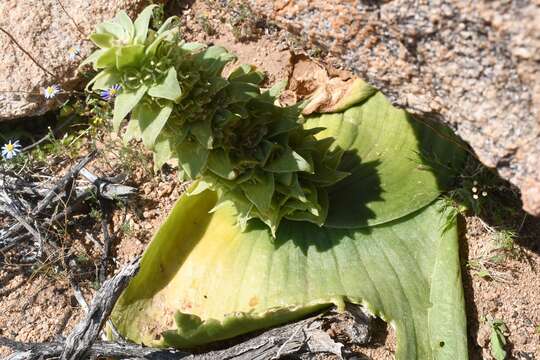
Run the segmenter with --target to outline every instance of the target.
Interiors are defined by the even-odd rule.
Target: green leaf
[[[109,48],[113,46],[113,43],[114,39],[113,35],[106,33],[94,33],[90,35],[90,40],[96,45],[101,48]]]
[[[364,305],[375,315],[382,317],[397,330],[397,360],[467,359],[466,326],[458,253],[458,232],[454,221],[445,233],[441,230],[447,220],[445,213],[435,204],[404,218],[369,230],[322,229],[313,224],[288,221],[282,223],[274,240],[268,228],[254,220],[243,233],[236,225],[236,215],[231,207],[226,206],[209,215],[217,200],[215,193],[207,191],[198,195],[181,197],[145,252],[138,275],[133,279],[117,303],[112,315],[112,320],[117,329],[130,340],[152,346],[167,346],[190,347],[232,337],[294,320],[334,303],[342,310],[346,301]]]
[[[158,48],[162,41],[163,41],[168,38],[172,38],[177,32],[177,30],[172,29],[174,30],[169,30],[162,33],[158,33],[158,35],[149,46],[146,47],[145,52],[145,57],[147,58],[151,58],[155,55]]]
[[[128,142],[135,139],[139,139],[141,136],[141,131],[138,120],[132,117],[132,118],[128,123],[126,130],[123,136],[123,141],[126,146]]]
[[[190,42],[188,43],[184,43],[180,46],[182,50],[184,50],[190,52],[196,52],[205,48],[206,46],[205,44],[194,42]]]
[[[119,11],[118,11],[116,16],[114,19],[117,23],[121,25],[126,35],[131,39],[134,37],[135,33],[135,29],[132,21],[125,11],[121,10]]]
[[[229,157],[227,153],[222,149],[216,149],[211,151],[208,159],[208,167],[210,171],[223,178],[229,180],[233,180],[236,176],[233,166]]]
[[[268,90],[268,94],[270,97],[275,99],[275,98],[279,97],[282,92],[286,89],[288,82],[287,80],[282,80],[277,82]]]
[[[94,70],[97,70],[97,67],[95,65],[96,60],[101,57],[107,50],[101,49],[95,51],[86,58],[78,67],[80,69],[84,67],[85,65],[92,64]]]
[[[264,73],[260,72],[261,71],[256,71],[256,67],[252,65],[242,64],[229,74],[228,79],[229,81],[233,81],[244,82],[254,84],[259,84],[263,81],[265,77]]]
[[[265,213],[269,211],[275,187],[273,174],[269,173],[261,172],[258,176],[254,176],[252,179],[241,184],[241,188],[246,196],[257,208],[261,212]]]
[[[111,69],[104,69],[98,74],[87,84],[86,89],[92,88],[92,90],[103,90],[111,88],[112,86],[121,82],[121,74]]]
[[[134,91],[125,89],[118,95],[115,101],[114,107],[113,120],[113,130],[118,131],[121,123],[124,118],[128,115],[139,102],[145,94],[148,88],[144,85]]]
[[[101,23],[96,26],[96,33],[101,34],[108,34],[112,35],[117,39],[121,40],[125,40],[127,35],[124,28],[118,23],[116,22],[110,21],[106,21]]]
[[[173,109],[173,105],[170,101],[163,104],[159,104],[154,102],[141,102],[133,109],[132,118],[137,120],[141,131],[141,135],[144,145],[149,148],[152,149],[157,139],[164,127]]]
[[[103,49],[103,52],[100,52],[94,62],[94,68],[98,69],[103,68],[111,67],[116,65],[116,50],[115,48],[112,48],[108,49]]]
[[[153,86],[149,88],[148,93],[150,96],[154,97],[167,99],[176,102],[182,97],[182,92],[177,77],[177,73],[174,67],[168,69],[166,76],[162,82]]]
[[[172,29],[175,24],[175,22],[179,20],[180,19],[176,16],[172,16],[167,19],[158,30],[156,35],[160,35]]]
[[[177,155],[179,163],[187,175],[190,179],[194,179],[205,167],[207,163],[209,154],[209,150],[202,146],[196,141],[189,141],[185,140],[177,148]]]
[[[226,64],[236,59],[235,55],[228,52],[225,48],[218,46],[211,46],[205,51],[200,53],[197,59],[197,63],[203,70],[211,75],[217,75],[221,73]]]
[[[311,173],[313,170],[309,163],[302,156],[288,148],[282,150],[279,157],[273,161],[269,161],[269,163],[263,168],[267,171],[279,173],[286,172],[303,171]]]
[[[134,23],[134,28],[135,32],[134,41],[139,44],[144,44],[146,40],[148,32],[149,24],[153,11],[158,5],[153,4],[148,6],[141,12],[137,18]]]
[[[212,149],[213,140],[211,124],[211,119],[201,119],[190,126],[190,130],[197,140],[200,145],[208,149]]]
[[[342,113],[320,115],[307,118],[304,126],[308,129],[322,127],[327,129],[315,135],[319,139],[330,137],[336,139],[331,149],[339,148],[344,152],[339,170],[352,174],[329,189],[330,199],[330,207],[326,225],[334,227],[361,227],[379,224],[396,219],[420,209],[430,203],[452,184],[455,174],[461,168],[465,153],[460,147],[459,141],[447,130],[441,126],[417,120],[402,110],[393,107],[382,93],[377,93],[362,104],[351,108]]]
[[[134,67],[138,65],[142,61],[144,54],[145,49],[143,45],[134,45],[128,46],[118,47],[116,53],[116,65],[118,69],[123,69],[129,67]]]
[[[506,329],[506,325],[500,320],[495,320],[491,322],[490,346],[491,354],[496,360],[503,360],[507,359],[507,353],[505,347],[507,342],[504,333]]]
[[[154,159],[154,167],[155,171],[159,170],[162,166],[172,158],[173,154],[173,147],[171,141],[168,137],[161,136],[163,137],[158,137],[154,146],[153,161]]]

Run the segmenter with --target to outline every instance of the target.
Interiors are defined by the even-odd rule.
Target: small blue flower
[[[121,89],[121,86],[118,84],[116,84],[111,87],[105,90],[101,91],[101,93],[100,95],[102,99],[109,101],[116,97]]]
[[[21,152],[21,146],[18,140],[12,143],[10,139],[9,142],[2,147],[2,151],[1,153],[3,158],[7,160],[11,159],[17,155]]]
[[[47,87],[43,90],[43,96],[47,99],[51,99],[53,98],[61,92],[61,88],[59,85],[55,84],[54,84]]]
[[[78,46],[73,46],[68,49],[68,57],[70,61],[74,61],[80,53],[80,47]]]

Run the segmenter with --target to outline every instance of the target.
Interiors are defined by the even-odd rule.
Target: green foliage
[[[325,222],[328,204],[326,188],[347,176],[346,172],[336,171],[341,155],[340,149],[329,149],[330,142],[316,139],[317,129],[305,130],[299,122],[300,106],[280,107],[274,104],[282,84],[264,92],[259,85],[265,77],[254,66],[243,65],[233,70],[227,78],[222,76],[223,67],[236,58],[223,48],[179,41],[174,17],[166,20],[158,31],[147,28],[155,6],[148,6],[133,23],[122,11],[112,20],[100,24],[90,38],[100,48],[86,60],[100,71],[88,85],[93,91],[107,90],[119,83],[122,89],[114,103],[113,128],[118,130],[123,119],[131,113],[125,139],[141,138],[146,147],[153,150],[156,168],[172,158],[178,160],[182,179],[200,179],[198,191],[208,188],[217,191],[220,196],[220,204],[233,202],[239,211],[239,223],[244,229],[249,219],[258,218],[269,226],[274,234],[282,219],[309,221],[321,226]]]
[[[236,216],[233,207],[222,207],[212,215],[207,212],[216,205],[217,197],[214,192],[206,191],[198,195],[181,197],[145,252],[140,271],[120,298],[112,314],[113,323],[120,332],[130,340],[152,346],[193,347],[287,322],[333,304],[343,310],[345,301],[363,305],[372,313],[391,323],[397,331],[397,359],[440,359],[467,360],[466,329],[458,250],[457,222],[442,232],[447,213],[435,204],[395,221],[365,229],[322,229],[306,222],[284,221],[274,239],[268,228],[254,222],[242,233],[235,224]]]
[[[322,229],[307,222],[284,220],[275,235],[259,221],[250,222],[243,232],[235,225],[239,217],[237,200],[223,203],[223,195],[209,190],[205,177],[189,190],[190,196],[181,197],[145,253],[140,272],[122,296],[112,316],[115,325],[123,335],[134,341],[150,345],[189,347],[224,339],[292,320],[331,304],[343,308],[346,301],[364,305],[374,314],[393,324],[397,331],[397,359],[467,359],[465,316],[458,255],[457,218],[455,209],[434,201],[445,186],[452,183],[454,172],[445,169],[459,166],[464,154],[446,136],[440,136],[430,126],[409,117],[402,111],[394,108],[380,93],[366,92],[358,104],[340,113],[304,118],[302,140],[313,131],[313,144],[323,144],[327,154],[338,154],[332,161],[352,174],[328,189],[329,210],[335,214]],[[333,181],[327,173],[309,174],[310,161],[299,161],[293,153],[269,163],[267,169],[274,171],[296,167],[318,182]],[[249,189],[250,199],[263,205],[270,202],[269,193],[280,184],[263,178]],[[216,172],[228,177],[228,161],[221,153],[214,161],[206,160]],[[426,159],[428,154],[434,159],[439,159],[440,166]],[[296,140],[294,128],[290,137]]]
[[[147,28],[154,9],[151,5],[133,22],[123,13],[99,26],[91,39],[101,48],[88,59],[99,72],[88,86],[93,91],[107,90],[118,84],[122,87],[114,102],[113,125],[116,130],[130,114],[123,140],[140,139],[153,153],[156,167],[170,160],[177,160],[181,178],[196,180],[190,190],[181,197],[145,253],[139,272],[117,303],[111,319],[122,334],[132,340],[149,345],[195,346],[283,323],[335,303],[342,310],[346,301],[361,304],[397,328],[397,359],[467,359],[465,314],[459,260],[456,211],[434,201],[453,181],[456,168],[460,167],[464,155],[442,127],[417,120],[392,107],[382,94],[359,80],[351,96],[341,99],[334,114],[301,118],[301,104],[282,108],[275,103],[283,86],[282,82],[265,92],[260,85],[265,76],[253,66],[241,65],[224,78],[223,70],[235,57],[221,47],[181,42],[173,18],[165,20],[157,31]]]
[[[420,121],[400,109],[394,108],[382,93],[366,92],[365,86],[357,88],[350,98],[362,99],[362,102],[341,112],[310,116],[305,123],[305,128],[320,128],[325,129],[316,136],[335,139],[330,149],[340,149],[345,153],[338,169],[352,174],[329,188],[330,200],[329,213],[326,225],[339,228],[355,228],[375,225],[399,218],[430,203],[453,185],[456,170],[462,166],[465,154],[455,143],[455,138],[441,126]],[[345,98],[339,102],[351,106],[349,99]]]
[[[502,320],[491,320],[490,323],[491,330],[490,341],[490,345],[491,355],[497,360],[505,360],[507,357],[507,353],[506,349],[507,341],[505,336],[505,332],[507,332],[507,328]]]
[[[520,199],[518,191],[510,184],[501,179],[495,171],[487,168],[471,155],[467,155],[465,165],[455,169],[456,174],[458,179],[457,184],[448,194],[452,201],[462,207],[464,207],[471,213],[489,220],[494,223],[514,227],[516,226],[515,221],[521,222],[522,215],[517,209],[521,208]]]

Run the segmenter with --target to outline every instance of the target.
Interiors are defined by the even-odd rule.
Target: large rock
[[[81,60],[91,52],[92,46],[86,39],[97,23],[114,16],[118,9],[126,9],[130,15],[138,13],[148,1],[144,0],[0,0],[0,27],[10,33],[15,40],[42,66],[55,77],[48,74],[38,66],[4,33],[0,31],[0,94],[0,121],[26,116],[39,115],[58,105],[65,97],[46,101],[41,94],[42,88],[52,84],[59,84],[65,90],[73,89],[79,78],[76,74],[76,69]],[[79,46],[82,53],[74,60],[68,60],[68,49]]]
[[[433,0],[350,1],[300,0],[273,1],[249,0],[253,8],[295,33],[303,36],[340,57],[345,65],[381,90],[397,105],[411,112],[441,119],[469,143],[483,163],[498,170],[500,174],[521,189],[524,209],[532,214],[540,215],[540,107],[540,3],[536,0],[503,1]]]

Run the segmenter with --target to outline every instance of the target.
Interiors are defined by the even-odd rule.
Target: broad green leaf
[[[271,161],[263,168],[267,171],[279,173],[286,172],[303,171],[308,172],[312,172],[313,170],[309,163],[302,156],[288,148],[287,148],[282,151],[280,156],[273,161]]]
[[[134,36],[135,43],[144,44],[146,40],[148,32],[149,24],[153,11],[158,5],[153,4],[146,7],[138,16],[134,23],[135,37]]]
[[[230,159],[227,153],[222,149],[216,149],[211,151],[208,159],[208,167],[210,171],[221,177],[225,179],[232,180],[237,176],[234,170]]]
[[[109,49],[101,49],[104,51],[99,53],[98,57],[95,59],[94,64],[94,68],[97,69],[105,68],[113,66],[115,66],[116,62],[116,52],[115,48],[111,48]]]
[[[258,210],[264,213],[268,212],[270,208],[272,199],[274,192],[275,187],[273,174],[264,172],[258,175],[260,176],[254,176],[252,179],[241,184],[241,188],[248,199],[256,206]]]
[[[184,140],[177,148],[177,155],[179,163],[182,168],[190,179],[194,179],[201,171],[206,166],[209,154],[209,150],[201,145],[196,141],[192,141]]]
[[[149,46],[146,47],[145,52],[145,56],[148,58],[152,58],[155,54],[158,48],[162,41],[168,38],[172,37],[178,32],[177,29],[173,29],[160,33],[158,31],[158,35]]]
[[[157,139],[164,127],[173,109],[173,102],[167,102],[163,104],[159,104],[154,102],[141,102],[133,109],[132,116],[132,120],[137,120],[141,131],[141,135],[144,145],[151,149],[152,149]]]
[[[467,359],[466,326],[459,264],[457,226],[452,222],[443,233],[441,229],[446,225],[448,214],[435,204],[399,220],[365,230],[319,228],[312,224],[284,220],[274,240],[267,228],[257,221],[251,222],[243,233],[236,224],[236,215],[231,207],[224,206],[209,215],[217,200],[215,193],[207,191],[197,195],[181,197],[147,249],[143,257],[139,274],[133,279],[117,303],[112,315],[113,322],[121,334],[135,342],[153,346],[191,347],[284,323],[332,304],[343,310],[345,301],[363,305],[392,325],[397,331],[397,359],[417,360],[443,359],[454,360]]]
[[[81,63],[78,68],[80,69],[84,67],[85,65],[92,64],[94,70],[97,70],[97,66],[96,68],[95,63],[107,50],[103,49],[98,49],[91,54],[82,62]]]
[[[159,170],[164,164],[172,158],[173,154],[173,145],[171,144],[171,140],[167,137],[161,137],[163,138],[158,137],[154,146],[153,161],[154,159],[154,167],[155,171]]]
[[[268,91],[268,95],[272,98],[276,98],[280,96],[280,95],[285,89],[288,83],[288,81],[286,80],[282,80],[280,81],[279,81],[271,87]]]
[[[158,28],[157,35],[158,35],[162,34],[172,29],[175,24],[179,19],[177,16],[173,16],[171,17],[170,17],[166,20],[165,21],[159,29]]]
[[[191,52],[196,52],[205,48],[206,46],[205,44],[194,42],[188,42],[190,43],[185,43],[180,46],[183,50]]]
[[[118,131],[121,123],[124,118],[128,115],[139,102],[145,94],[147,90],[147,87],[143,85],[134,91],[128,90],[123,90],[117,97],[115,101],[114,107],[113,120],[113,130]]]
[[[330,199],[330,207],[326,225],[333,227],[361,227],[379,224],[396,219],[413,212],[429,204],[451,185],[456,171],[459,171],[465,152],[459,148],[460,143],[444,128],[438,125],[423,122],[392,106],[382,93],[377,93],[364,102],[341,113],[319,115],[306,118],[305,128],[327,128],[314,136],[320,139],[330,137],[336,139],[332,149],[338,148],[344,151],[340,170],[352,174],[329,189]]]
[[[141,136],[141,131],[138,120],[132,117],[132,118],[128,123],[126,130],[123,136],[123,141],[126,146],[128,142],[135,139],[139,139]]]
[[[121,10],[119,11],[118,11],[116,16],[114,19],[117,23],[121,25],[126,35],[131,39],[134,37],[135,33],[135,29],[132,21],[125,11]]]
[[[212,149],[213,138],[212,134],[211,121],[210,119],[201,119],[190,126],[190,131],[196,138],[200,145],[208,149]]]
[[[96,33],[101,34],[110,34],[117,38],[118,39],[125,39],[126,37],[126,33],[124,29],[119,23],[111,21],[106,21],[96,25]]]
[[[255,84],[259,84],[263,81],[265,77],[264,73],[257,71],[255,66],[252,65],[242,64],[229,74],[228,79],[230,81],[237,81],[250,83]]]
[[[259,89],[257,85],[245,82],[235,82],[228,83],[227,90],[228,94],[227,101],[231,103],[244,103],[256,98],[259,94]],[[245,106],[244,104],[241,106]]]
[[[167,74],[162,82],[153,86],[148,89],[148,94],[153,97],[162,98],[177,102],[182,96],[182,92],[177,77],[177,73],[174,67],[168,68]]]
[[[214,75],[220,74],[226,64],[236,59],[236,56],[228,52],[225,48],[218,46],[209,46],[206,51],[200,53],[197,59],[198,63],[204,71]]]
[[[118,69],[122,69],[128,67],[134,67],[142,61],[144,55],[145,47],[142,45],[133,45],[129,46],[117,47],[116,58],[116,65]]]
[[[87,91],[90,87],[94,90],[103,90],[111,88],[112,86],[121,83],[121,74],[111,69],[104,69],[89,82],[86,87]]]
[[[114,39],[113,35],[105,33],[94,33],[90,35],[90,40],[96,45],[101,48],[109,48],[113,46],[113,43]]]
[[[490,345],[491,355],[497,360],[503,360],[507,359],[507,352],[505,349],[507,342],[504,332],[506,329],[506,325],[500,320],[492,320],[490,326],[491,324]]]

